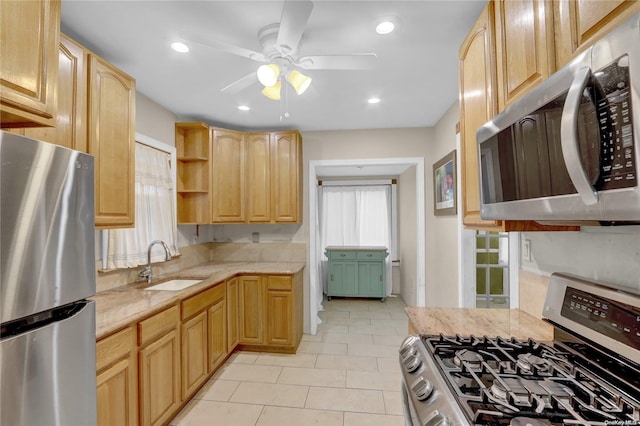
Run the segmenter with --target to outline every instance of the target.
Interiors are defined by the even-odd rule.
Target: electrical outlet
[[[260,237],[260,236],[259,232],[253,232],[252,235],[252,239],[253,243],[259,243]]]
[[[528,239],[524,239],[523,244],[523,251],[522,256],[523,260],[530,262],[531,260],[531,241]]]

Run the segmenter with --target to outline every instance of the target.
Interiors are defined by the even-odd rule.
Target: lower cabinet
[[[378,297],[382,299],[386,298],[386,271],[385,260],[388,255],[387,249],[383,247],[327,247],[325,253],[329,260],[328,264],[329,270],[327,292],[329,300],[333,296],[360,297]]]
[[[138,323],[138,339],[140,346],[138,355],[139,369],[140,415],[140,423],[145,426],[165,424],[174,416],[176,411],[181,406],[180,385],[180,330],[178,326],[180,323],[179,306],[174,306]]]
[[[303,308],[302,291],[302,271],[293,275],[251,275],[232,277],[109,336],[100,339],[96,344],[98,425],[166,425],[224,362],[229,354],[240,345],[242,349],[294,353],[302,337]]]
[[[133,327],[129,327],[100,340],[96,344],[97,394],[97,422],[98,426],[117,425],[133,426],[138,423],[137,379],[135,331]]]

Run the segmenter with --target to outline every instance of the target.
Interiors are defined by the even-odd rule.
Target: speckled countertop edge
[[[553,326],[519,309],[487,309],[465,308],[428,308],[406,307],[405,311],[409,319],[409,323],[417,333],[436,335],[441,333],[447,335],[468,335],[496,337],[516,337],[520,339],[526,339],[531,338],[538,341],[553,341]]]
[[[186,299],[236,275],[243,274],[264,274],[283,275],[294,274],[302,270],[307,264],[299,262],[211,262],[182,270],[169,276],[159,278],[150,283],[133,283],[113,289],[100,292],[89,299],[96,301],[96,338],[99,339],[182,300]],[[146,288],[174,278],[185,279],[202,279],[200,283],[179,291],[146,290]]]

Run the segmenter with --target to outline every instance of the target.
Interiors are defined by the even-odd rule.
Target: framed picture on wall
[[[456,151],[454,150],[432,165],[433,167],[434,197],[434,215],[438,216],[445,215],[457,215],[457,210],[456,196],[457,192],[456,159]]]

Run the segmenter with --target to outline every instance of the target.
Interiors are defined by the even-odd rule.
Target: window
[[[509,234],[483,231],[476,231],[476,307],[481,308],[503,308],[507,309],[510,307],[509,264]]]

